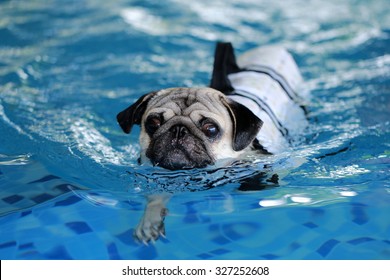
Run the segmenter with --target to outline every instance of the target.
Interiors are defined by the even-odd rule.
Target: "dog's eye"
[[[145,123],[145,127],[146,131],[150,134],[153,134],[161,125],[162,121],[160,117],[154,116],[152,116],[148,118]]]
[[[203,133],[209,138],[214,138],[219,134],[219,130],[217,126],[218,125],[216,125],[212,123],[205,123],[204,125],[203,123],[202,129]]]

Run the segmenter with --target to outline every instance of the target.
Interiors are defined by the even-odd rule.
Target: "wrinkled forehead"
[[[227,111],[225,107],[220,101],[221,98],[224,98],[223,94],[210,88],[173,88],[159,91],[153,99],[149,101],[147,111],[145,115],[158,114],[162,114],[166,120],[176,116],[187,116],[194,120],[197,120],[201,118],[217,118],[222,115],[226,114]]]

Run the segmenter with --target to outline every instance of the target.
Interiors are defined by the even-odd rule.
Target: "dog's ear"
[[[253,112],[243,105],[228,98],[220,98],[228,110],[233,124],[233,150],[238,151],[245,149],[256,137],[259,131],[263,124],[263,121],[256,116]]]
[[[156,93],[157,92],[152,92],[147,94],[146,94],[141,97],[133,104],[124,110],[117,114],[117,120],[120,126],[123,130],[124,132],[128,134],[131,130],[133,125],[136,124],[140,125],[142,117],[145,112],[147,105],[149,101]]]

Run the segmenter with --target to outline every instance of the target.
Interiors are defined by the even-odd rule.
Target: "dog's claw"
[[[164,223],[165,218],[168,214],[168,210],[165,206],[166,201],[170,197],[164,196],[152,196],[148,198],[148,203],[146,207],[143,215],[133,234],[135,239],[145,244],[154,243],[161,236],[166,238],[165,224]]]
[[[148,215],[144,215],[140,222],[134,231],[133,235],[136,240],[146,245],[150,243],[154,244],[157,239],[161,236],[161,237],[166,238],[165,224],[164,223],[165,216],[163,216],[157,215],[160,217],[157,219],[149,219],[152,218]],[[154,218],[156,217],[155,215]]]

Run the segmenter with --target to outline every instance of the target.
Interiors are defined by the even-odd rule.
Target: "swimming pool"
[[[58,1],[2,1],[0,5],[0,259],[390,259],[390,81],[390,24],[386,9],[387,1],[289,1],[288,5],[274,1],[178,1],[104,1],[85,0],[68,2]],[[122,133],[115,120],[116,114],[143,94],[155,89],[174,86],[203,86],[209,83],[216,40],[231,41],[239,53],[261,44],[280,44],[292,51],[305,79],[304,89],[312,93],[308,105],[311,126],[289,153],[227,168],[172,172],[150,167],[138,166],[138,131],[128,136]],[[146,193],[166,191],[175,193],[168,204],[169,214],[165,219],[166,237],[148,246],[136,243],[131,235],[143,212]],[[272,171],[283,177],[278,187],[270,185],[260,191],[239,191],[237,181],[254,173],[265,164],[272,164]]]

